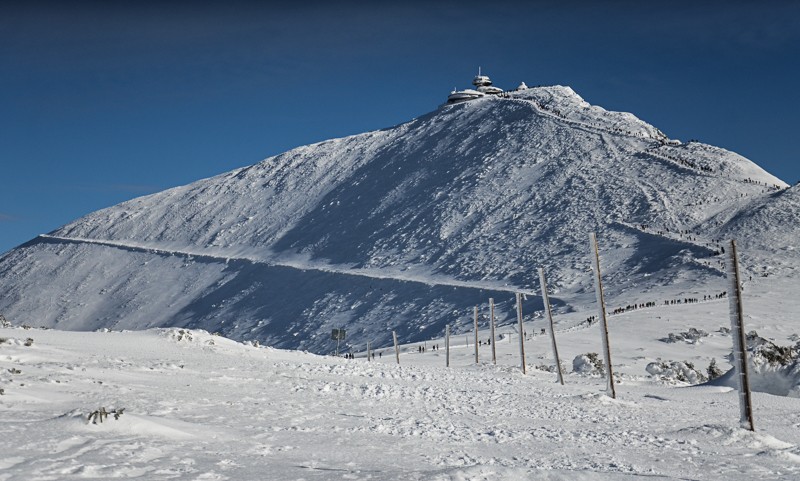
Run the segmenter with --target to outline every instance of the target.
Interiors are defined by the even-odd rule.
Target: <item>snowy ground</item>
[[[393,350],[383,347],[374,363],[362,358],[348,360],[246,345],[199,331],[164,329],[135,332],[73,332],[18,328],[0,329],[0,389],[0,480],[112,479],[117,478],[204,480],[324,479],[419,480],[541,479],[550,480],[645,479],[800,479],[800,399],[754,393],[756,434],[739,428],[737,396],[726,387],[688,386],[649,377],[644,366],[656,360],[689,360],[703,371],[712,357],[726,370],[731,338],[716,330],[728,324],[726,299],[695,304],[639,310],[611,317],[610,333],[614,366],[619,375],[616,401],[605,396],[603,379],[572,373],[572,358],[585,352],[600,352],[598,327],[567,329],[594,312],[579,312],[560,317],[559,348],[568,372],[565,386],[557,385],[554,374],[535,367],[552,364],[548,337],[537,335],[526,342],[529,370],[524,376],[519,369],[518,338],[507,334],[497,344],[498,362],[493,366],[489,346],[480,346],[481,363],[474,365],[472,338],[454,336],[450,369],[445,367],[443,341],[430,341],[424,354],[415,345],[405,346],[396,366]],[[786,346],[796,327],[797,302],[782,284],[764,281],[746,292],[747,328]],[[698,344],[666,343],[660,340],[693,327],[709,332]],[[87,424],[87,414],[101,407],[126,409],[120,418]],[[528,332],[540,332],[537,324],[525,327]]]

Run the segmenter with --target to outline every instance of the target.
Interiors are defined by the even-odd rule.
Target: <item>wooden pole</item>
[[[526,365],[524,345],[524,331],[523,327],[522,304],[522,296],[520,293],[516,293],[517,308],[518,318],[518,324],[520,340],[520,346],[521,366],[523,374],[526,374]]]
[[[753,411],[749,379],[746,338],[743,320],[743,310],[741,290],[742,282],[739,267],[737,250],[735,241],[731,239],[727,257],[727,274],[729,285],[729,304],[731,327],[731,332],[733,343],[734,365],[739,388],[740,424],[744,428],[754,431]]]
[[[395,331],[392,332],[393,338],[395,351],[396,357],[396,361],[398,365],[400,364],[399,351],[397,336]]]
[[[614,400],[616,397],[608,333],[608,329],[607,318],[602,285],[599,258],[599,252],[595,232],[589,233],[591,256],[594,274],[594,281],[599,313],[601,328],[601,334],[604,352],[604,356],[607,372],[607,391]]]
[[[370,341],[367,341],[367,360],[370,361],[371,361],[371,354],[370,345]]]
[[[446,355],[446,367],[450,367],[450,326],[446,325],[445,339]]]
[[[564,386],[564,380],[557,348],[554,326],[549,298],[547,291],[547,285],[544,270],[543,268],[539,268],[539,272],[543,301],[545,308],[546,314],[548,318],[550,334],[553,352],[556,366],[556,370],[560,384]]]
[[[478,308],[479,307],[475,306],[474,311],[474,329],[475,345],[474,349],[475,355],[475,363],[478,364],[479,362],[479,351],[478,344],[479,346],[478,329]]]
[[[492,360],[495,365],[496,363],[496,345],[495,330],[494,307],[494,303],[493,298],[489,298],[490,308],[490,322],[491,338]]]

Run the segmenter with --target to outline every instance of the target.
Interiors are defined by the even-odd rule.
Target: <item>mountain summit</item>
[[[795,226],[772,221],[772,209],[796,220],[799,210],[797,191],[741,156],[714,146],[673,140],[632,114],[608,111],[587,103],[569,87],[553,86],[524,89],[448,105],[396,127],[300,147],[254,165],[97,211],[10,251],[0,261],[0,312],[16,322],[70,329],[138,329],[162,325],[199,328],[282,347],[328,351],[331,328],[346,327],[350,343],[386,343],[395,329],[406,343],[441,335],[445,324],[468,325],[472,306],[496,298],[501,320],[513,318],[512,292],[538,290],[536,266],[546,267],[555,291],[554,302],[569,310],[590,287],[587,233],[597,231],[610,295],[622,298],[657,287],[723,286],[719,240],[734,232],[775,272],[795,272],[800,262],[789,255]],[[529,295],[525,310],[529,313],[542,303]]]

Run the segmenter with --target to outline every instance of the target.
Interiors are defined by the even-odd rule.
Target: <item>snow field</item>
[[[474,365],[473,346],[463,346],[464,336],[454,336],[450,369],[444,368],[444,350],[417,352],[417,344],[403,346],[400,367],[395,364],[393,349],[381,348],[375,362],[348,360],[241,344],[203,331],[164,329],[133,332],[72,332],[18,328],[0,329],[0,367],[4,395],[0,397],[0,480],[95,479],[357,479],[370,480],[587,479],[796,479],[800,472],[800,399],[754,393],[757,433],[739,429],[736,393],[725,387],[695,386],[653,379],[644,367],[656,359],[696,360],[699,366],[714,356],[724,371],[731,338],[712,332],[725,316],[725,301],[661,310],[662,323],[642,321],[657,312],[635,311],[611,317],[609,330],[615,369],[618,374],[617,401],[605,396],[603,379],[567,371],[565,387],[557,384],[554,374],[533,367],[551,364],[548,336],[535,336],[525,344],[530,367],[527,377],[520,372],[514,335],[497,343],[498,365],[491,365],[488,345],[480,348],[481,363]],[[788,339],[791,313],[756,315],[773,302],[769,285],[751,292],[749,327],[769,337]],[[599,331],[594,327],[559,332],[559,348],[565,361],[599,348]],[[666,343],[659,339],[692,326],[711,333],[696,344]],[[87,425],[86,414],[100,407],[126,409],[121,418]]]

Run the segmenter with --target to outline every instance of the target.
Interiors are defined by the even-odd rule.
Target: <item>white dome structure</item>
[[[482,97],[486,95],[496,95],[501,94],[503,90],[492,85],[492,81],[489,77],[481,74],[481,70],[479,66],[478,75],[473,79],[472,83],[475,87],[475,89],[453,90],[448,97],[447,103],[450,104],[474,99]]]

